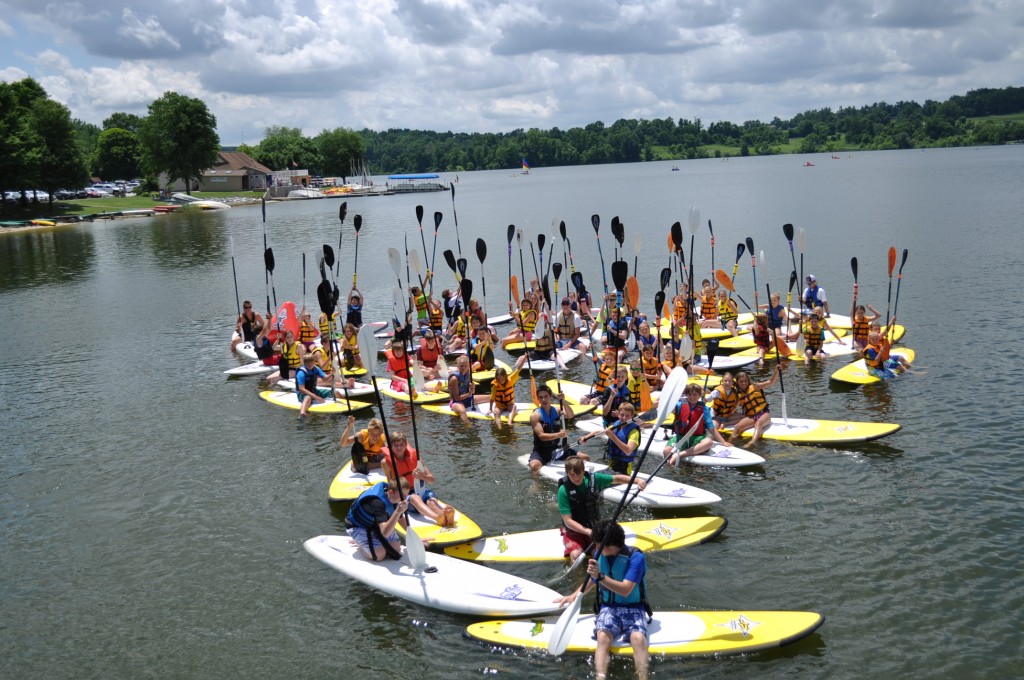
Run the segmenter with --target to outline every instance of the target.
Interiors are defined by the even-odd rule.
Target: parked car
[[[53,196],[55,200],[64,200],[75,199],[77,195],[77,191],[65,189],[61,189],[54,192]]]
[[[95,187],[87,187],[85,190],[87,198],[103,198],[108,197],[112,194],[102,189],[99,189]]]

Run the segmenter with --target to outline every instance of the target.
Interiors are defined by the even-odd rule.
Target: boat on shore
[[[439,181],[429,181],[432,180],[439,180],[440,176],[437,174],[400,174],[388,176],[389,183],[387,189],[395,193],[409,193],[424,192],[447,191],[449,186]]]

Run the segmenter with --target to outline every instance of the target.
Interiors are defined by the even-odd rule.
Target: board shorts
[[[610,634],[614,640],[623,635],[626,639],[634,632],[644,633],[644,637],[648,637],[646,612],[642,604],[638,603],[634,605],[602,606],[595,620],[595,640],[597,631],[603,630]]]
[[[325,388],[319,387],[311,391],[321,398],[326,399],[331,398],[332,394],[330,388]],[[296,392],[300,402],[308,395],[301,394],[301,392]]]
[[[373,554],[369,544],[369,536],[367,530],[362,527],[351,527],[346,527],[346,531],[351,538],[364,550],[368,553]],[[387,537],[388,542],[395,544],[400,542],[399,536],[397,531],[392,531],[391,535]],[[375,538],[375,546],[377,541]]]
[[[678,448],[684,450],[695,446],[706,438],[706,435],[693,435],[685,440]],[[668,445],[675,445],[679,440],[678,435],[672,435],[667,442]]]
[[[631,473],[631,468],[632,462],[613,458],[606,458],[609,468],[614,473],[630,475]]]
[[[546,453],[537,451],[535,448],[530,454],[529,461],[532,461],[536,460],[542,463],[542,465],[547,465],[553,460],[557,449],[554,449]]]
[[[555,345],[559,348],[563,348],[576,349],[581,347],[581,343],[578,339],[573,341],[563,340],[558,340]]]
[[[563,525],[560,530],[564,548],[563,557],[569,557],[574,550],[585,551],[592,543],[590,537],[567,528]]]

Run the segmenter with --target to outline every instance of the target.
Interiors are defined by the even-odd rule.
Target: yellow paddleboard
[[[308,409],[308,413],[329,414],[344,414],[364,409],[372,408],[372,404],[355,400],[347,400],[343,398],[333,399],[328,398],[325,402],[312,404]],[[274,405],[294,410],[300,410],[301,405],[295,392],[286,392],[275,390],[266,390],[259,393],[260,398]]]
[[[837,370],[831,374],[830,379],[839,382],[856,385],[864,385],[878,383],[897,376],[899,373],[888,371],[880,371],[868,368],[864,359],[860,359]],[[892,349],[890,355],[902,355],[908,362],[913,363],[915,356],[914,350],[901,347]]]

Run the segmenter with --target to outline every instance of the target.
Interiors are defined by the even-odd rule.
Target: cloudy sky
[[[942,99],[980,87],[1020,86],[1024,80],[1023,0],[192,0],[92,0],[35,2],[0,0],[0,80],[37,79],[52,97],[69,106],[75,117],[98,124],[113,111],[145,114],[147,105],[167,90],[203,99],[217,118],[222,144],[257,143],[268,125],[299,127],[309,136],[331,127],[386,129],[391,127],[462,131],[506,131],[518,128],[566,128],[622,118],[700,117],[704,122],[784,119],[811,108],[865,105],[879,101]]]

